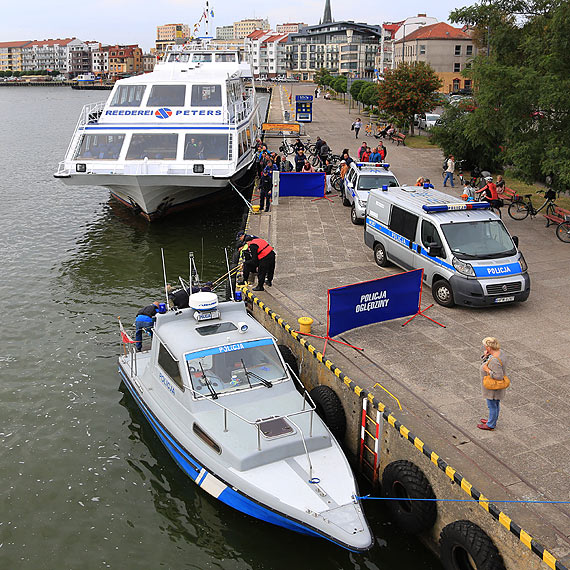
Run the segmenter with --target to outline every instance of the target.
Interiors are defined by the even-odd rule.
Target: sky
[[[76,37],[82,40],[94,40],[109,44],[139,44],[146,52],[154,45],[156,26],[168,23],[186,23],[192,27],[199,19],[205,5],[205,0],[97,0],[93,2],[78,2],[74,0],[27,0],[23,3],[7,1],[2,9],[2,17],[0,21],[0,41],[8,41]],[[287,0],[286,10],[281,2],[265,2],[226,0],[209,0],[210,7],[214,10],[214,17],[211,21],[211,31],[214,36],[216,26],[228,25],[238,20],[249,18],[268,18],[271,28],[283,22],[303,22],[309,25],[318,24],[324,10],[325,0]],[[425,0],[401,0],[397,2],[383,2],[379,0],[370,0],[360,3],[362,7],[355,13],[352,3],[345,0],[331,0],[332,15],[334,20],[351,20],[376,24],[401,20],[427,11],[427,16],[435,17],[439,21],[447,21],[450,12],[455,8],[471,4],[476,1],[454,0],[440,0],[426,5]]]

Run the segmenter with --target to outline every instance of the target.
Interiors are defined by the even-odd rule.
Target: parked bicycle
[[[570,243],[570,216],[565,216],[565,220],[558,225],[556,229],[556,234],[559,239],[564,242]]]
[[[515,220],[523,220],[529,216],[534,217],[545,208],[546,210],[546,215],[554,215],[556,205],[554,201],[556,197],[556,192],[550,189],[545,192],[540,190],[536,193],[545,193],[545,199],[542,205],[537,209],[533,206],[531,198],[533,194],[525,194],[524,197],[526,200],[520,200],[513,202],[509,205],[508,212],[509,216]]]

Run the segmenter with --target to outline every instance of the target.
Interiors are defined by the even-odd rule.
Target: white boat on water
[[[152,338],[144,340],[139,353],[125,331],[121,328],[125,352],[119,359],[119,371],[124,383],[155,432],[178,465],[200,488],[227,505],[254,517],[301,533],[324,538],[352,551],[364,551],[372,546],[373,538],[360,504],[356,484],[349,464],[339,445],[315,409],[319,389],[333,391],[324,386],[318,386],[308,395],[297,390],[287,347],[278,346],[270,333],[249,315],[242,301],[219,302],[215,293],[199,292],[186,297],[190,307],[169,310],[157,315]]]
[[[228,186],[229,182],[241,178],[253,164],[253,150],[260,126],[258,110],[250,65],[240,61],[240,52],[201,40],[182,46],[171,46],[153,72],[117,81],[107,101],[88,105],[83,108],[65,157],[54,176],[70,185],[106,186],[115,198],[150,219],[156,218],[204,198]]]

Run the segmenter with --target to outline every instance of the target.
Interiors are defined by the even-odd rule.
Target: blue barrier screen
[[[414,315],[419,310],[421,285],[423,269],[416,270],[369,281],[336,288],[329,290],[328,336],[332,337],[348,330],[374,323]]]
[[[280,173],[279,178],[279,197],[295,196],[322,197],[325,195],[325,173],[309,173]]]

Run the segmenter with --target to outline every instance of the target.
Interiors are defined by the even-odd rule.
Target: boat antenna
[[[192,278],[194,262],[194,254],[193,252],[189,252],[189,292],[191,295],[192,291]]]
[[[202,235],[201,244],[201,269],[200,273],[203,277],[203,273],[204,255],[204,238]],[[199,281],[199,276],[198,279]]]
[[[165,265],[164,252],[163,248],[161,248],[162,264],[163,269],[164,285],[165,290],[166,306],[168,307],[169,303],[168,294],[168,288]]]
[[[228,255],[227,248],[224,248],[226,261],[226,264],[228,272],[227,274],[229,283],[230,293],[231,299],[235,299],[234,294],[232,280],[232,276],[230,268]]]

